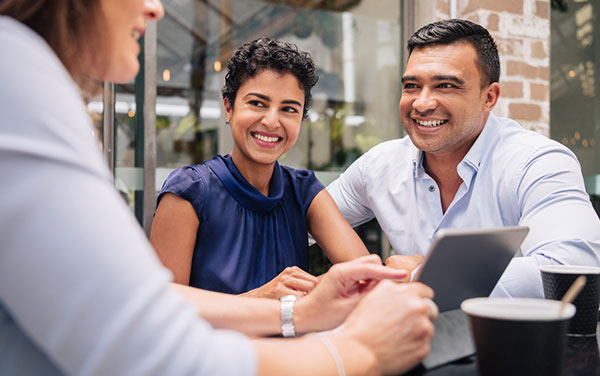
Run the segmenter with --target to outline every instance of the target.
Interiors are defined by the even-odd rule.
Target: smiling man
[[[478,228],[520,225],[529,226],[530,232],[517,256],[511,262],[492,295],[544,297],[538,264],[565,264],[600,265],[600,222],[585,190],[580,166],[574,154],[564,146],[541,135],[524,129],[513,120],[496,117],[492,112],[500,95],[500,62],[495,42],[485,28],[466,20],[453,19],[432,23],[418,30],[408,41],[409,58],[402,80],[402,96],[400,102],[400,115],[408,137],[379,144],[356,161],[327,188],[346,219],[354,226],[376,217],[389,239],[396,255],[387,264],[399,264],[411,270],[428,248],[440,228]]]

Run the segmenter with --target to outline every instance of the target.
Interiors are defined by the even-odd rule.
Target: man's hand
[[[313,290],[315,286],[319,283],[319,279],[296,266],[292,266],[285,269],[276,277],[261,287],[254,289],[243,294],[245,296],[267,298],[278,299],[283,296],[288,295],[304,296],[309,292]]]
[[[351,261],[333,265],[322,277],[317,287],[305,297],[297,301],[294,311],[294,316],[297,332],[302,333],[332,329],[340,325],[364,295],[375,287],[380,280],[385,279],[399,280],[404,279],[407,275],[406,271],[386,267],[381,264],[381,259],[376,255],[369,255]]]
[[[403,282],[410,282],[411,275],[414,270],[421,265],[424,257],[419,254],[414,255],[392,255],[386,260],[385,265],[396,269],[402,269],[408,272],[407,276],[400,281]]]

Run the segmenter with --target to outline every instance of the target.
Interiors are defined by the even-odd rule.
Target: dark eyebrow
[[[245,95],[245,97],[251,96],[255,96],[264,100],[268,102],[271,102],[271,98],[262,94],[258,93],[250,92]],[[285,104],[292,104],[302,107],[302,104],[299,102],[295,100],[285,100],[281,102]]]
[[[459,85],[464,85],[465,83],[464,81],[457,77],[452,75],[436,75],[435,77],[434,75],[434,80],[439,81],[450,81],[454,82]]]
[[[262,94],[252,92],[245,94],[245,97],[251,96],[255,96],[260,98],[266,101],[271,101],[271,98]]]
[[[450,81],[454,82],[459,85],[464,85],[465,83],[464,81],[456,76],[452,75],[437,75],[432,78],[436,81]],[[417,81],[417,77],[412,75],[402,76],[401,82],[404,83],[407,81]]]
[[[286,100],[282,101],[282,103],[287,104],[293,104],[298,106],[302,108],[302,104],[299,102],[295,100]]]

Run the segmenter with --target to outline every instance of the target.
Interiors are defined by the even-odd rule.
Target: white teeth
[[[140,38],[140,32],[136,30],[135,29],[132,33],[132,35],[136,40]]]
[[[446,120],[431,120],[429,121],[415,120],[415,122],[422,126],[429,127],[437,127],[441,125],[446,122],[448,121]]]
[[[255,138],[265,142],[275,142],[279,141],[280,138],[278,137],[271,137],[260,135],[261,134],[252,133],[252,136]]]

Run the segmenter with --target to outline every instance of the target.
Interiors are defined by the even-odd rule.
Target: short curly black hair
[[[225,78],[225,84],[222,89],[222,98],[227,98],[232,107],[235,102],[236,94],[241,85],[250,78],[267,69],[283,73],[290,73],[296,77],[305,94],[305,98],[303,110],[303,119],[307,118],[311,100],[311,90],[318,80],[315,66],[310,54],[298,50],[296,45],[275,39],[263,37],[244,44],[237,49],[227,64],[228,72]]]
[[[416,48],[422,48],[433,45],[446,45],[459,42],[466,42],[471,44],[475,48],[478,58],[477,65],[483,76],[482,85],[488,85],[495,82],[499,82],[500,74],[500,63],[497,47],[492,37],[484,27],[470,21],[461,19],[448,19],[429,24],[416,31],[410,38],[407,43],[407,48],[410,54]]]

